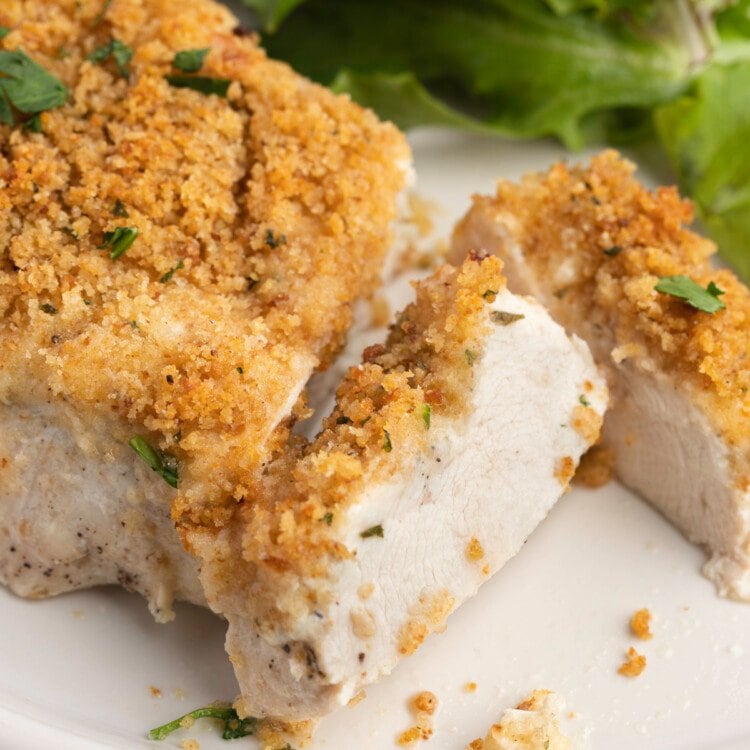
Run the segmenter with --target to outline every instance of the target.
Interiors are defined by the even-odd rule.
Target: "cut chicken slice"
[[[417,301],[399,315],[386,344],[366,349],[363,364],[351,369],[337,392],[337,406],[314,443],[300,445],[270,466],[263,487],[247,496],[232,523],[213,535],[185,524],[182,532],[203,560],[201,578],[210,606],[229,620],[227,648],[241,687],[244,713],[298,719],[316,717],[351,699],[363,686],[391,670],[400,658],[415,651],[431,631],[442,628],[447,616],[515,553],[565,490],[581,455],[598,437],[608,393],[583,342],[569,338],[538,303],[506,292],[497,258],[473,258],[459,270],[447,266],[417,286]]]
[[[294,408],[311,373],[328,362],[348,329],[353,303],[377,284],[399,198],[407,182],[410,152],[402,134],[351,102],[301,78],[285,65],[267,59],[252,37],[233,33],[237,23],[225,6],[206,0],[116,0],[107,3],[33,0],[0,5],[0,25],[9,30],[0,47],[22,50],[69,88],[68,104],[41,114],[42,133],[0,125],[0,579],[20,594],[39,597],[90,584],[118,581],[145,594],[160,619],[170,615],[170,592],[200,602],[203,598],[194,577],[197,565],[182,552],[169,516],[171,503],[196,523],[222,525],[274,451],[285,445]],[[209,48],[200,75],[230,81],[225,98],[169,84],[177,51]],[[171,454],[178,464],[179,493],[158,478],[127,445],[138,434],[156,451]],[[94,64],[89,53],[115,38],[133,52],[125,77],[111,59]],[[131,244],[111,248],[115,232],[126,232]]]
[[[502,256],[512,291],[534,294],[566,328],[588,341],[597,361],[606,367],[614,400],[604,428],[605,441],[614,449],[616,470],[622,481],[645,497],[693,541],[706,546],[711,556],[704,569],[721,594],[750,601],[750,292],[730,271],[712,268],[713,243],[685,229],[692,219],[692,208],[670,187],[647,192],[632,176],[633,166],[607,151],[594,159],[588,168],[557,165],[546,175],[530,175],[517,186],[501,181],[494,197],[479,197],[453,234],[453,258],[460,258],[475,248]],[[686,276],[704,289],[713,281],[726,308],[712,314],[695,309],[682,300],[654,290],[660,277]]]

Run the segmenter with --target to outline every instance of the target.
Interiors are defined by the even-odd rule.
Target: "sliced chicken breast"
[[[634,166],[607,151],[584,167],[554,166],[547,174],[529,175],[518,185],[500,182],[495,196],[475,197],[472,209],[454,230],[453,259],[459,259],[474,248],[503,257],[511,290],[536,296],[565,327],[588,342],[597,361],[606,368],[613,401],[604,429],[605,442],[614,449],[616,471],[623,482],[646,498],[693,541],[706,547],[710,556],[704,570],[722,595],[750,601],[750,291],[729,271],[711,266],[714,244],[687,229],[694,214],[672,187],[649,192],[633,178]],[[725,307],[710,314],[655,288],[661,278],[683,275],[697,288],[720,287],[709,299],[720,299]]]
[[[203,561],[201,578],[210,606],[228,620],[227,648],[242,690],[241,708],[245,714],[300,720],[318,716],[351,699],[362,686],[391,671],[401,657],[414,653],[430,632],[443,628],[448,615],[514,555],[567,487],[581,454],[598,438],[608,393],[584,344],[568,337],[537,302],[508,293],[496,258],[473,258],[459,270],[448,266],[417,286],[417,301],[399,314],[386,344],[367,348],[363,364],[351,369],[338,390],[336,408],[313,443],[300,442],[268,469],[264,487],[248,493],[231,524],[214,534],[182,524],[183,536]]]
[[[400,196],[408,180],[410,154],[403,135],[371,113],[298,76],[288,66],[267,59],[254,38],[234,33],[238,23],[224,5],[206,0],[113,0],[108,3],[30,0],[23,3],[0,3],[0,25],[10,30],[0,42],[5,51],[20,49],[68,89],[66,104],[40,114],[41,133],[0,123],[0,580],[22,595],[40,597],[96,583],[119,582],[144,594],[159,619],[170,617],[172,595],[203,602],[196,574],[199,563],[183,551],[170,518],[171,509],[197,523],[220,528],[276,451],[283,449],[309,375],[330,363],[348,329],[354,302],[377,286]],[[209,49],[199,74],[226,83],[226,96],[203,93],[175,76],[175,53],[185,50]],[[101,54],[113,38],[130,49],[133,58],[124,64]],[[128,446],[140,437],[141,458]]]

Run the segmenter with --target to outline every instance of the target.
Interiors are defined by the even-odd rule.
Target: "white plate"
[[[592,748],[612,750],[738,750],[750,747],[750,607],[716,598],[712,587],[699,573],[704,553],[689,544],[650,508],[616,484],[595,491],[575,490],[565,496],[515,559],[481,589],[479,595],[450,618],[447,632],[433,637],[389,677],[367,690],[366,700],[324,719],[313,746],[322,750],[381,750],[395,746],[395,737],[412,723],[405,703],[419,689],[433,690],[440,700],[434,735],[424,750],[460,750],[531,689],[544,687],[559,691],[580,718],[572,722],[572,731]],[[208,702],[235,697],[236,686],[222,647],[223,624],[202,609],[180,606],[175,623],[155,625],[139,597],[109,587],[38,602],[26,602],[0,591],[0,750],[174,747],[186,737],[198,739],[202,750],[254,747],[252,739],[223,743],[211,723],[200,723],[158,746],[143,739],[148,729]],[[441,203],[440,230],[444,232],[466,208],[472,191],[491,191],[495,176],[517,177],[530,169],[541,169],[566,154],[553,144],[518,144],[425,130],[413,136],[420,193]],[[625,679],[616,670],[633,639],[626,628],[631,612],[646,605],[655,615],[653,640],[635,644],[648,658],[647,670],[637,679]],[[469,680],[479,684],[473,695],[462,688]],[[160,688],[163,698],[151,697],[150,686]]]

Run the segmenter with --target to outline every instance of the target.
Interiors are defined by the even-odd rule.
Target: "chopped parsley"
[[[11,29],[7,27],[1,26],[0,27],[0,39],[2,39],[6,36],[11,32]]]
[[[383,448],[385,452],[392,452],[392,444],[391,437],[389,431],[384,429],[383,431],[384,435],[384,439]]]
[[[341,416],[336,419],[336,424],[339,425],[347,425],[352,424],[352,420],[348,417],[344,415],[345,416]]]
[[[493,310],[491,313],[491,318],[493,322],[506,326],[525,318],[524,314],[515,313],[504,311]]]
[[[201,49],[192,49],[179,51],[175,55],[172,63],[173,67],[187,73],[194,73],[199,71],[203,66],[206,57],[211,48],[203,48]]]
[[[265,237],[265,242],[270,248],[274,249],[281,245],[286,244],[287,240],[285,234],[275,235],[273,229],[267,229]]]
[[[384,538],[384,532],[382,524],[377,525],[373,526],[360,533],[360,537],[364,539],[374,537]]]
[[[655,287],[656,291],[681,299],[694,308],[712,314],[727,307],[718,297],[725,294],[712,280],[705,289],[690,278],[682,275],[661,277]]]
[[[181,258],[178,263],[167,272],[160,278],[160,283],[168,283],[172,278],[177,270],[184,269],[184,264]]]
[[[190,712],[168,723],[149,731],[148,740],[162,740],[185,725],[189,726],[193,721],[203,718],[212,718],[223,722],[222,733],[222,738],[226,740],[241,738],[255,734],[257,726],[257,719],[253,717],[240,719],[235,709],[231,707],[207,706]]]
[[[37,113],[27,120],[23,125],[23,129],[30,132],[38,133],[42,133],[43,131],[41,119],[41,114]]]
[[[430,404],[424,403],[421,410],[422,414],[422,418],[426,427],[429,431],[431,424],[431,414],[432,410]]]
[[[61,231],[76,241],[79,239],[79,235],[77,233],[72,227],[66,226],[61,229]]]
[[[134,227],[119,227],[112,231],[105,232],[103,236],[104,242],[98,249],[104,249],[109,248],[110,259],[114,260],[120,257],[131,247],[138,235],[138,229]]]
[[[585,407],[589,407],[592,405],[591,404],[585,395],[581,394],[579,397],[579,402]]]
[[[13,108],[21,114],[35,116],[42,112],[62,105],[67,101],[68,90],[62,82],[39,65],[19,49],[13,52],[0,50],[0,122],[10,125],[16,124]],[[37,120],[30,125],[31,129],[41,128],[41,122]]]
[[[331,526],[333,521],[333,513],[329,511],[329,512],[325,513],[323,517],[320,520],[326,524],[326,525]]]
[[[122,78],[128,78],[130,73],[128,67],[133,55],[132,49],[119,40],[113,38],[110,42],[97,48],[87,56],[87,59],[95,63],[100,64],[111,58],[114,60],[119,73]]]
[[[230,85],[232,81],[229,79],[199,76],[177,75],[166,75],[166,79],[170,85],[176,88],[189,88],[204,94],[209,95],[214,94],[221,97],[226,97]]]
[[[466,348],[465,353],[465,357],[468,365],[472,367],[477,357],[476,353]]]
[[[172,487],[177,488],[178,484],[178,476],[177,461],[175,457],[170,454],[154,449],[142,436],[135,436],[127,443],[143,460],[151,469],[157,473]]]
[[[483,298],[487,300],[492,301],[494,300],[498,293],[498,291],[496,290],[488,289],[482,294]]]
[[[57,315],[58,311],[51,303],[45,303],[40,306],[40,308],[43,312],[50,315]]]
[[[242,375],[243,373],[244,375],[244,368],[241,366],[237,366],[236,369],[237,372]]]
[[[622,247],[618,246],[613,246],[604,250],[603,249],[604,254],[610,257],[614,257],[618,255],[622,251]]]
[[[123,218],[128,218],[129,214],[127,210],[122,201],[118,198],[115,202],[111,213],[115,216]]]

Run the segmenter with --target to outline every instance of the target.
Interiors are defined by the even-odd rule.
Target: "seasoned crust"
[[[269,446],[283,444],[285,429],[263,446],[299,379],[337,350],[350,322],[352,301],[374,287],[410,155],[402,134],[347,100],[302,79],[284,64],[268,60],[255,39],[232,34],[236,21],[224,6],[205,0],[113,0],[99,23],[102,0],[14,0],[0,6],[0,24],[12,28],[0,47],[11,50],[20,47],[69,86],[68,104],[42,114],[43,135],[0,125],[0,388],[4,396],[21,397],[31,385],[88,409],[105,410],[125,424],[122,440],[143,429],[181,460],[181,507],[195,523],[224,522]],[[165,78],[176,50],[211,47],[201,74],[232,79],[227,99],[171,87]],[[134,48],[129,81],[120,76],[111,61],[96,65],[85,57],[113,37]],[[100,248],[104,233],[120,226],[136,226],[140,232],[133,246],[115,262]],[[160,280],[181,261],[183,265],[166,284]],[[117,200],[123,204],[128,218],[112,213]]]
[[[351,554],[336,537],[338,515],[361,495],[363,488],[394,475],[427,446],[428,435],[427,406],[430,421],[444,417],[457,418],[464,414],[470,401],[466,395],[473,387],[473,370],[465,352],[481,357],[489,327],[487,290],[501,291],[506,287],[498,257],[468,259],[460,269],[445,265],[430,278],[416,283],[416,300],[403,311],[392,327],[386,345],[365,350],[365,363],[351,368],[337,391],[336,407],[316,439],[310,444],[300,442],[270,466],[255,501],[243,506],[245,560],[278,572],[292,571],[304,575],[323,575],[328,569],[327,555],[344,560]]]
[[[616,344],[614,353],[647,368],[659,367],[690,386],[714,425],[730,445],[748,446],[747,424],[750,417],[750,291],[728,270],[714,268],[709,261],[717,249],[713,243],[686,228],[693,219],[692,207],[672,186],[649,191],[633,178],[634,166],[613,151],[606,151],[593,158],[589,166],[571,166],[558,162],[548,173],[528,175],[518,186],[501,180],[495,197],[474,197],[474,209],[511,217],[515,238],[524,249],[524,262],[529,264],[538,278],[549,279],[555,296],[548,300],[557,318],[574,330],[582,319],[614,333]],[[661,276],[686,275],[704,287],[712,280],[727,293],[721,297],[727,308],[714,314],[701,313],[675,298],[656,292],[653,288]],[[456,231],[459,235],[473,218],[471,212]]]

